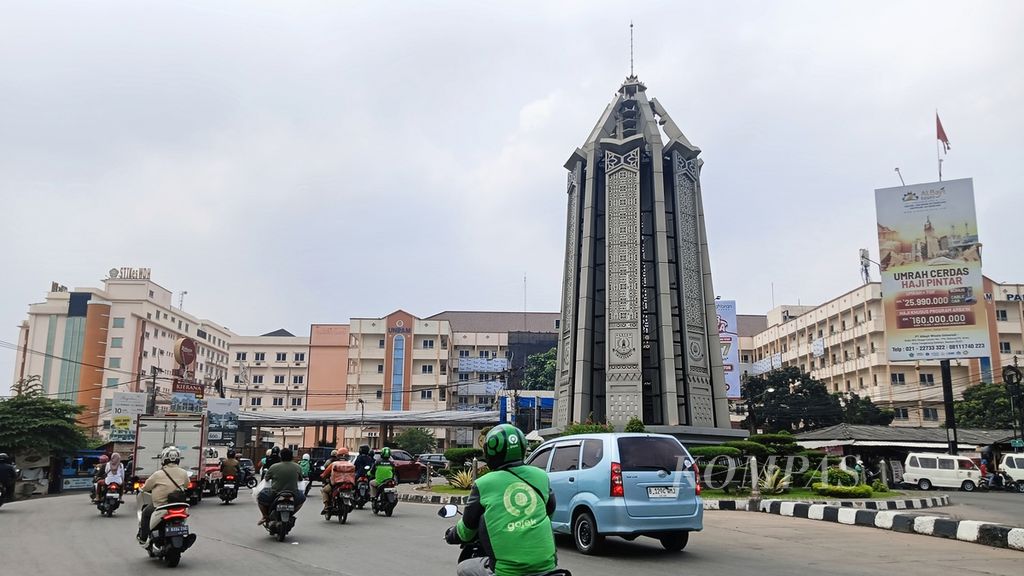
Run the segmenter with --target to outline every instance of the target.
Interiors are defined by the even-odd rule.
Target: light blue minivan
[[[678,440],[670,435],[638,433],[602,433],[566,436],[547,441],[536,448],[525,462],[547,471],[557,504],[551,521],[555,533],[572,535],[577,549],[584,554],[594,554],[600,550],[605,536],[619,536],[631,541],[642,535],[658,539],[667,550],[680,551],[687,545],[690,532],[703,530],[703,508],[694,460]]]

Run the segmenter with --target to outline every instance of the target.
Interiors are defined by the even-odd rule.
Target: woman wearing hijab
[[[124,474],[125,470],[121,460],[120,453],[114,452],[107,463],[105,469],[105,484],[109,486],[112,483],[116,483],[119,488],[118,492],[120,497],[123,492]]]

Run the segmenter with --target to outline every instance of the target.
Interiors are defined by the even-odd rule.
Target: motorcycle
[[[294,496],[291,492],[281,492],[274,500],[271,506],[271,511],[268,520],[263,524],[269,534],[276,537],[279,542],[283,542],[287,534],[295,526],[295,516],[296,508]]]
[[[978,486],[979,491],[998,491],[1019,492],[1024,493],[1024,481],[1017,482],[1005,472],[1000,470],[1000,471],[990,474],[989,478],[984,479]]]
[[[114,481],[105,486],[99,498],[97,499],[96,504],[101,516],[111,517],[120,505],[121,501],[120,490],[120,485]]]
[[[382,512],[388,517],[392,516],[394,510],[397,505],[398,499],[396,480],[392,478],[380,484],[377,488],[377,493],[376,497],[371,499],[371,509],[375,516]]]
[[[355,508],[355,498],[354,485],[349,482],[343,482],[333,488],[327,512],[325,515],[327,522],[331,520],[332,515],[338,517],[339,523],[345,524],[349,513]]]
[[[235,475],[225,475],[219,482],[218,496],[222,500],[224,504],[228,504],[238,496],[238,491],[236,479]]]
[[[156,507],[150,518],[149,527],[149,535],[146,541],[141,544],[146,550],[150,558],[157,558],[163,561],[167,567],[175,567],[179,564],[182,553],[188,549],[196,540],[196,535],[191,533],[187,524],[189,505],[185,503],[170,503]],[[141,492],[136,499],[139,503],[137,516],[140,524],[142,520],[142,510],[145,505],[151,505],[152,495],[146,492]]]
[[[370,485],[368,476],[365,474],[356,479],[354,500],[354,504],[357,509],[363,509],[365,505],[370,499]]]
[[[460,543],[460,554],[458,559],[458,563],[474,558],[485,558],[489,556],[478,538],[472,541]],[[461,513],[457,505],[449,504],[441,507],[438,512],[438,516],[446,519],[453,518]],[[560,568],[555,569],[537,576],[573,576],[568,569]]]

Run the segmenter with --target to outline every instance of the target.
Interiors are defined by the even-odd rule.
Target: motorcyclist
[[[486,462],[492,471],[474,481],[462,519],[447,531],[445,538],[451,544],[474,541],[477,537],[488,554],[488,558],[472,558],[459,563],[457,570],[458,576],[515,576],[527,574],[543,574],[557,568],[555,545],[550,519],[555,507],[555,498],[544,470],[523,464],[527,443],[522,431],[509,424],[501,424],[491,429],[485,438],[484,451]]]
[[[262,489],[258,495],[257,502],[262,516],[258,524],[262,525],[268,520],[269,510],[275,499],[282,492],[291,492],[294,497],[296,514],[305,502],[305,494],[298,489],[298,484],[304,479],[298,464],[293,461],[293,455],[291,449],[285,448],[279,451],[280,461],[270,466],[266,471],[265,479],[270,485]]]
[[[324,507],[320,514],[327,514],[329,510],[331,497],[333,490],[333,486],[341,483],[348,482],[354,484],[356,471],[354,466],[349,460],[349,452],[347,448],[343,447],[337,450],[332,451],[332,455],[336,455],[336,459],[330,463],[326,465],[321,475],[323,485],[321,490],[322,494],[322,499]]]
[[[108,455],[104,454],[99,457],[97,464],[94,466],[93,475],[93,484],[92,499],[94,502],[100,498],[105,481],[106,473],[106,468],[110,458]]]
[[[120,454],[115,452],[106,464],[104,468],[104,485],[116,484],[118,487],[118,497],[120,501],[124,487],[125,469],[122,463]]]
[[[10,457],[7,453],[0,453],[0,484],[3,488],[4,497],[6,501],[13,501],[14,496],[15,484],[17,477],[17,472]]]
[[[356,469],[356,478],[359,478],[368,474],[366,467],[368,466],[372,467],[375,463],[370,451],[369,445],[364,444],[359,447],[359,453],[355,460],[354,464]]]
[[[181,453],[176,447],[170,446],[163,449],[160,454],[161,469],[150,475],[140,491],[151,493],[152,497],[152,502],[143,507],[137,540],[144,544],[148,538],[151,516],[156,507],[170,503],[173,494],[175,501],[184,501],[189,481],[188,473],[178,465],[181,458]],[[191,534],[190,539],[194,541],[195,537]]]
[[[370,472],[371,482],[370,480],[371,499],[375,499],[377,495],[377,490],[379,486],[385,482],[394,478],[394,468],[390,457],[391,453],[390,448],[384,446],[380,452],[380,460],[375,462]]]
[[[244,480],[241,476],[241,466],[234,450],[229,449],[225,459],[221,461],[220,468],[222,479],[228,476],[234,476],[237,482],[244,482]]]

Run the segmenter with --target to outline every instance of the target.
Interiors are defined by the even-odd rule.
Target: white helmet
[[[169,463],[179,463],[181,458],[181,452],[174,446],[170,446],[163,449],[160,454],[161,464],[165,465]]]

